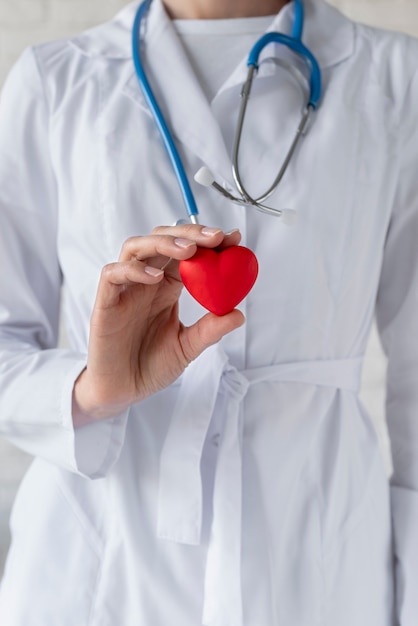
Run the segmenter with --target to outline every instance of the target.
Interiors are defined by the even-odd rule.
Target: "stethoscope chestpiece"
[[[249,201],[241,197],[236,197],[218,183],[217,183],[213,174],[206,166],[202,166],[196,173],[193,179],[199,184],[206,187],[211,187],[233,203],[243,206],[251,206],[264,213],[280,218],[284,224],[291,226],[297,222],[297,214],[295,210],[291,209],[276,209],[254,202]]]

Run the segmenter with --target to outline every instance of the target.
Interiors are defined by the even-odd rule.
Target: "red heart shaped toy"
[[[221,250],[198,248],[194,256],[190,259],[181,261],[179,265],[181,278],[185,287],[194,298],[203,306],[217,316],[221,316],[230,312],[244,299],[255,283],[258,272],[258,264],[257,259],[253,252],[244,246],[232,246]]]

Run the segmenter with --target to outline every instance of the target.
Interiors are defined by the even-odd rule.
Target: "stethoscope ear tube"
[[[196,203],[185,171],[177,149],[148,81],[143,67],[140,50],[140,42],[141,26],[142,20],[148,11],[152,0],[145,0],[138,9],[135,19],[132,35],[132,46],[133,58],[139,84],[162,138],[165,147],[177,177],[178,182],[191,223],[198,223],[197,217],[198,211]]]
[[[310,72],[310,97],[308,105],[314,109],[318,108],[322,93],[322,88],[321,71],[318,62],[312,54],[304,45],[301,41],[281,33],[271,32],[266,34],[257,41],[250,52],[247,63],[248,68],[253,67],[258,70],[259,56],[262,50],[270,43],[277,43],[286,46],[300,56],[305,62]]]
[[[294,0],[294,6],[295,4],[294,11],[295,11],[294,20],[292,31],[292,38],[300,40],[302,39],[304,23],[304,8],[302,0]]]
[[[250,52],[247,63],[248,69],[247,79],[243,86],[241,93],[241,102],[234,142],[232,158],[233,177],[236,185],[243,198],[250,204],[261,209],[265,209],[262,203],[271,196],[280,183],[287,169],[298,144],[306,129],[312,112],[318,107],[321,97],[322,86],[320,68],[315,58],[299,39],[275,32],[270,32],[261,37],[254,45]],[[246,189],[239,172],[239,152],[246,110],[252,87],[254,77],[259,67],[259,57],[263,49],[271,43],[276,43],[288,47],[302,58],[310,71],[309,90],[309,95],[305,104],[300,122],[297,129],[295,136],[282,165],[275,179],[269,189],[261,197],[253,198]],[[269,208],[269,212],[274,213],[276,209]],[[286,66],[285,62],[280,61],[280,65]],[[303,8],[301,14],[303,19]]]

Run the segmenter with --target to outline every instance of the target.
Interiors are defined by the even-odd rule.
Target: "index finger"
[[[152,234],[161,235],[168,235],[176,237],[180,237],[184,239],[188,239],[203,247],[215,247],[221,243],[225,235],[222,229],[198,224],[186,224],[188,223],[171,226],[160,225],[153,229]]]
[[[177,236],[191,240],[201,247],[219,247],[221,248],[239,244],[241,240],[241,234],[238,228],[225,232],[218,228],[212,228],[204,225],[186,224],[180,224],[175,226],[158,226],[151,232],[158,234],[167,234]]]

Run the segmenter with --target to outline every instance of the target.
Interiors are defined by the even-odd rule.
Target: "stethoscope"
[[[281,218],[287,225],[294,221],[295,211],[291,209],[275,209],[264,204],[277,188],[287,170],[301,137],[305,134],[312,112],[318,108],[321,98],[321,73],[318,62],[310,51],[302,42],[304,22],[304,9],[303,0],[294,0],[295,14],[291,36],[276,32],[270,32],[262,36],[254,45],[249,54],[247,63],[248,75],[241,92],[241,103],[233,147],[232,162],[232,171],[238,194],[235,196],[217,182],[208,168],[202,167],[195,176],[195,180],[202,185],[211,187],[233,202],[245,206],[252,206],[263,212]],[[259,68],[259,57],[262,50],[270,43],[282,44],[295,53],[303,61],[309,72],[308,90],[305,89],[306,80],[304,74],[294,65],[287,61],[275,57],[274,62],[290,71],[293,76],[306,92],[302,114],[294,139],[275,179],[269,189],[257,198],[253,198],[244,185],[239,168],[239,152],[246,110],[252,87],[253,79]],[[132,41],[133,58],[136,72],[141,89],[158,128],[178,181],[190,222],[198,224],[198,211],[195,199],[173,138],[149,84],[141,58],[142,22],[150,7],[152,0],[144,0],[137,10],[133,28]]]

